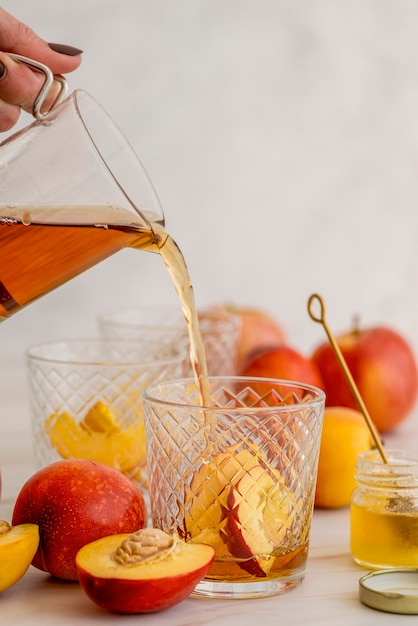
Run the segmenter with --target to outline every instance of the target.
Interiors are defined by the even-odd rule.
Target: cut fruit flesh
[[[282,542],[291,526],[293,514],[290,494],[278,472],[271,469],[267,471],[263,466],[257,465],[250,469],[230,491],[227,503],[227,530],[225,540],[232,555],[242,560],[239,566],[256,576],[265,576],[272,567],[274,560],[272,556],[274,550]]]
[[[3,591],[15,584],[25,573],[29,567],[38,548],[39,542],[39,527],[35,524],[20,524],[15,526],[10,526],[8,530],[0,535],[0,591]]]
[[[91,407],[80,424],[88,431],[107,433],[108,434],[118,432],[121,430],[120,426],[111,410],[102,401],[98,401]]]
[[[185,517],[186,538],[194,542],[206,543],[215,547],[217,560],[235,558],[241,568],[254,576],[265,577],[273,565],[275,559],[273,553],[281,544],[292,527],[294,511],[293,499],[278,470],[268,466],[256,446],[251,450],[245,449],[238,451],[236,446],[232,446],[227,452],[219,453],[207,464],[202,466],[193,478],[191,483],[192,503]]]
[[[203,566],[214,557],[214,549],[208,545],[188,543],[180,540],[179,548],[161,560],[127,565],[121,564],[114,560],[113,555],[123,541],[129,538],[131,534],[119,534],[102,538],[88,544],[79,550],[76,559],[77,566],[99,578],[117,578],[129,580],[144,580],[166,578],[172,576],[176,577],[190,572]]]
[[[204,576],[208,573],[216,552],[210,545],[188,544],[177,537],[173,538],[173,543],[160,549],[151,546],[151,554],[139,547],[139,562],[120,562],[121,550],[130,557],[130,544],[132,537],[155,531],[157,529],[144,529],[132,535],[126,534],[105,537],[83,547],[78,553],[76,559],[80,585],[90,599],[101,607],[114,612],[133,614],[160,611],[179,603],[189,595]],[[157,531],[164,534],[169,538],[169,534]],[[138,552],[134,545],[133,552]],[[134,561],[138,555],[134,554]]]
[[[237,446],[231,446],[227,451],[218,454],[208,463],[202,465],[192,478],[190,489],[192,500],[191,504],[185,516],[185,522],[186,538],[198,543],[207,543],[215,547],[218,557],[223,554],[227,554],[227,549],[221,536],[221,532],[230,486],[238,481],[250,467],[256,463],[258,449],[254,448],[254,452],[246,449],[237,450]]]
[[[97,402],[88,412],[83,420],[79,422],[65,411],[59,414],[52,414],[45,422],[45,428],[48,433],[52,444],[63,458],[84,458],[100,462],[119,470],[124,473],[128,473],[146,460],[145,426],[142,417],[125,428],[121,427],[111,411],[103,402]]]

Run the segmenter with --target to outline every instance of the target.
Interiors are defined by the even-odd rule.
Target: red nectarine
[[[379,432],[383,433],[392,429],[409,415],[416,402],[418,389],[418,373],[416,359],[411,346],[397,331],[380,326],[366,329],[353,330],[336,338],[338,344],[371,418]],[[342,406],[358,409],[356,401],[350,390],[331,347],[328,342],[324,342],[313,352],[312,359],[320,371],[323,380],[327,406]]]
[[[262,377],[280,379],[312,385],[323,389],[323,382],[317,365],[310,359],[288,345],[282,345],[276,347],[263,350],[255,354],[240,371],[240,375],[251,377]]]
[[[145,526],[147,521],[146,506],[141,492],[136,485],[119,471],[97,462],[83,459],[68,459],[53,463],[41,469],[28,479],[19,492],[15,503],[12,520],[13,525],[28,523],[38,524],[40,537],[39,547],[31,563],[37,568],[64,580],[77,580],[77,572],[75,558],[77,551],[85,544],[104,536],[118,533],[133,532]]]

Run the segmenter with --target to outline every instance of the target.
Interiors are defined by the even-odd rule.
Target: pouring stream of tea
[[[166,237],[159,249],[160,256],[161,255],[179,298],[188,330],[189,338],[190,361],[194,372],[195,380],[199,392],[200,402],[202,406],[210,407],[210,400],[207,365],[203,343],[200,331],[199,323],[192,285],[184,258],[176,242],[162,230],[156,232],[157,238],[162,235]]]
[[[323,298],[317,294],[312,294],[308,301],[308,312],[312,320],[322,325],[328,337],[332,349],[344,376],[369,428],[372,437],[379,452],[383,462],[387,464],[388,460],[378,433],[376,428],[373,423],[363,400],[346,362],[340,348],[328,326],[326,319],[325,304]],[[316,315],[313,308],[314,302],[319,302],[319,315]]]

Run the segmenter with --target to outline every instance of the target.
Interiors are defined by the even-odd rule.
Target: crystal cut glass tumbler
[[[142,396],[145,387],[155,381],[185,375],[187,360],[186,353],[174,353],[165,346],[152,341],[148,342],[116,341],[96,339],[77,339],[40,343],[29,348],[26,353],[26,364],[33,437],[35,464],[38,469],[60,459],[77,457],[95,460],[116,468],[143,486],[147,487],[146,448]]]
[[[194,595],[230,598],[260,597],[278,594],[292,588],[304,579],[312,518],[325,396],[318,388],[291,382],[269,379],[238,377],[209,377],[210,406],[201,406],[197,387],[192,379],[163,382],[151,385],[144,391],[144,403],[150,488],[150,502],[153,525],[180,536],[187,541],[212,544],[216,551],[215,561],[208,575],[195,589]]]
[[[98,317],[99,331],[102,337],[117,339],[128,339],[141,340],[144,336],[166,344],[170,346],[179,346],[183,349],[188,350],[189,338],[187,326],[181,309],[173,307],[143,307],[127,306],[116,308],[101,312]],[[204,346],[209,375],[235,375],[236,361],[236,348],[240,330],[240,320],[238,316],[228,312],[215,309],[207,309],[198,312],[200,330]],[[192,376],[191,365],[188,375]]]

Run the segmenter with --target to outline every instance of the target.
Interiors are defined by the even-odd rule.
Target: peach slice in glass
[[[197,543],[206,543],[215,547],[217,558],[230,555],[222,535],[226,522],[224,513],[227,506],[227,500],[231,485],[237,483],[250,467],[257,463],[258,453],[258,448],[239,450],[237,445],[233,445],[224,451],[217,454],[207,463],[203,463],[195,473],[191,480],[189,496],[191,500],[189,508],[186,501],[186,510],[184,522],[187,539]]]
[[[241,477],[239,481],[230,489],[227,500],[226,519],[226,540],[230,553],[238,559],[240,567],[256,577],[266,577],[274,562],[273,552],[283,541],[291,527],[293,519],[293,508],[292,497],[279,473],[272,468],[268,469],[261,465],[255,465]]]
[[[53,413],[45,422],[45,428],[49,435],[51,443],[57,450],[62,458],[84,458],[102,463],[119,470],[123,473],[128,474],[141,465],[145,466],[146,454],[145,429],[142,416],[138,416],[138,420],[125,428],[121,427],[111,410],[103,402],[97,402],[87,413],[80,423],[65,410],[59,414]]]

